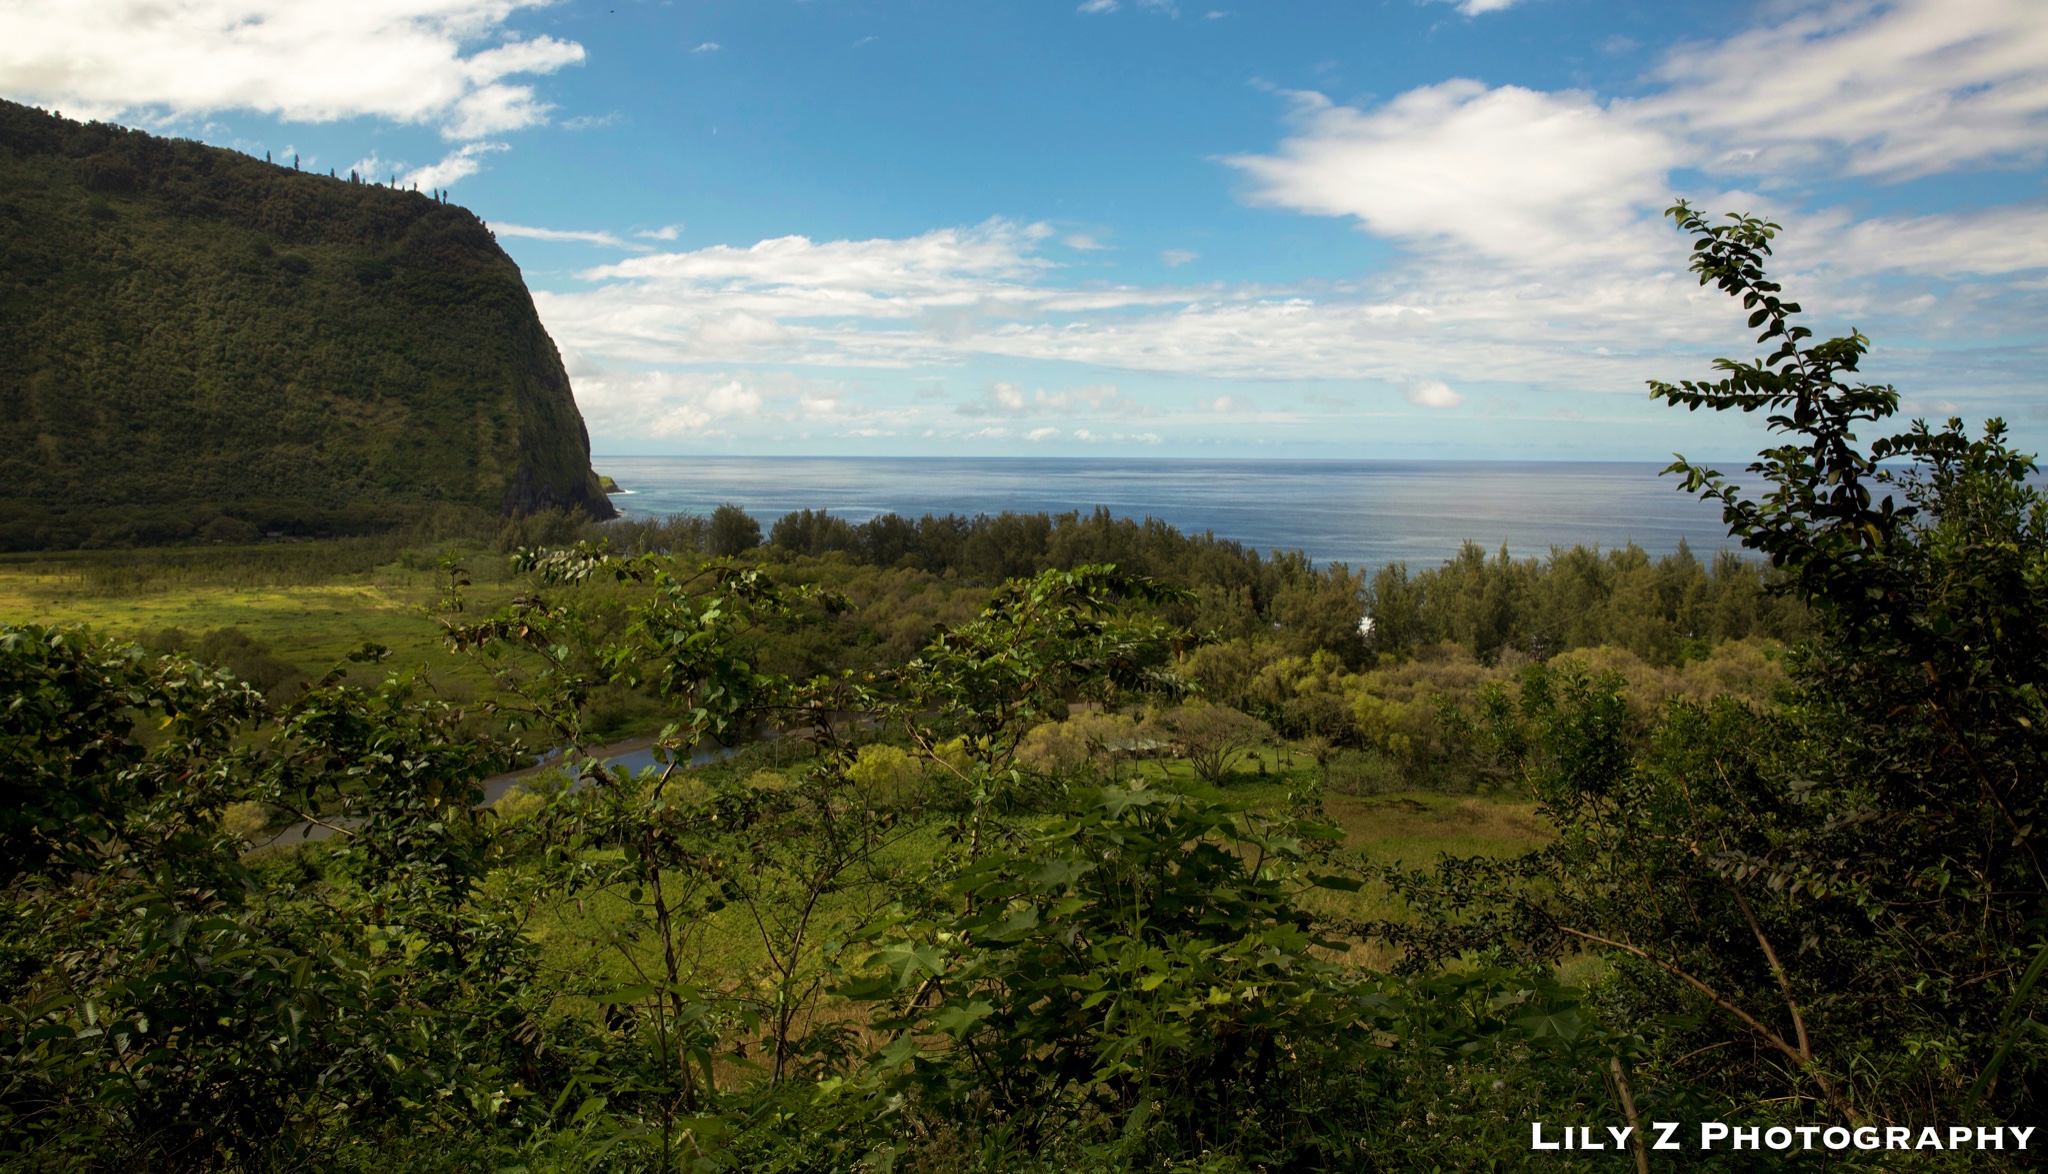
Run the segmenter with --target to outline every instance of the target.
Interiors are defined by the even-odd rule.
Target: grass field
[[[0,561],[0,614],[10,622],[83,623],[110,634],[134,639],[173,627],[193,632],[236,627],[268,646],[272,654],[315,677],[367,641],[389,646],[400,660],[454,669],[454,660],[440,643],[440,627],[426,612],[438,595],[434,573],[393,564],[315,584],[147,579],[132,582],[90,573],[74,564],[18,558]]]

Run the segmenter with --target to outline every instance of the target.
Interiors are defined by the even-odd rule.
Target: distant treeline
[[[391,562],[425,568],[441,553],[559,546],[603,540],[619,551],[758,560],[791,579],[845,586],[881,579],[865,568],[898,572],[893,590],[913,591],[923,575],[962,587],[986,588],[1043,571],[1106,563],[1189,589],[1192,599],[1165,607],[1165,618],[1221,640],[1276,645],[1273,655],[1335,654],[1351,669],[1404,661],[1439,645],[1458,646],[1483,665],[1497,664],[1506,651],[1534,661],[1584,647],[1617,646],[1652,665],[1673,666],[1701,659],[1720,641],[1754,638],[1791,643],[1808,636],[1812,622],[1803,604],[1774,590],[1767,566],[1726,550],[1703,562],[1685,547],[1658,558],[1632,545],[1616,549],[1553,548],[1547,557],[1513,557],[1504,549],[1491,555],[1473,542],[1436,568],[1389,564],[1370,574],[1338,562],[1322,567],[1300,552],[1265,552],[1210,533],[1188,534],[1161,520],[1120,518],[1100,507],[1088,513],[902,516],[888,513],[858,524],[815,510],[792,511],[766,527],[735,504],[708,513],[594,523],[575,511],[544,511],[505,520],[446,506],[408,528],[360,538],[17,555],[6,562],[62,578],[89,592],[130,593],[205,582],[225,586],[299,585],[358,575]],[[495,559],[469,560],[473,573],[494,581],[505,573]]]
[[[1767,566],[1724,550],[1704,564],[1682,540],[1676,552],[1656,559],[1632,544],[1605,552],[1580,546],[1553,549],[1547,559],[1512,558],[1505,547],[1490,558],[1478,544],[1467,541],[1455,557],[1434,568],[1411,573],[1404,563],[1389,564],[1373,577],[1365,599],[1372,626],[1368,642],[1373,651],[1403,658],[1422,647],[1448,643],[1462,646],[1489,665],[1510,648],[1538,661],[1571,649],[1611,646],[1625,648],[1650,663],[1664,665],[1700,658],[1716,642],[1753,637],[1792,643],[1811,632],[1810,613],[1796,598],[1772,590]]]
[[[783,515],[766,530],[737,506],[724,505],[710,515],[621,521],[593,529],[634,551],[685,550],[733,557],[762,546],[768,559],[837,556],[865,565],[910,569],[980,584],[1102,562],[1190,588],[1197,596],[1170,618],[1222,637],[1277,640],[1291,652],[1333,651],[1350,664],[1405,658],[1430,645],[1457,644],[1488,665],[1510,648],[1537,661],[1573,649],[1615,645],[1659,666],[1701,658],[1716,642],[1753,637],[1789,642],[1807,635],[1811,623],[1803,604],[1772,590],[1766,566],[1726,550],[1704,563],[1685,546],[1657,559],[1632,544],[1617,549],[1553,548],[1547,558],[1513,558],[1504,547],[1493,556],[1471,541],[1442,566],[1411,571],[1405,563],[1388,564],[1370,577],[1339,562],[1321,568],[1301,552],[1261,552],[1210,532],[1188,534],[1161,520],[1119,518],[1100,506],[1090,513],[879,516],[860,524],[807,508]]]

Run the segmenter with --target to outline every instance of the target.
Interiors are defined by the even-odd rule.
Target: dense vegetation
[[[1853,381],[1863,339],[1808,340],[1762,268],[1773,226],[1740,217],[1716,226],[1679,207],[1701,277],[1747,302],[1774,353],[1656,393],[1688,407],[1766,411],[1785,441],[1752,466],[1761,497],[1685,461],[1674,467],[1770,565],[1565,550],[1536,563],[1469,552],[1438,570],[1319,568],[1102,516],[840,524],[801,513],[762,530],[740,511],[584,532],[572,517],[510,523],[505,576],[438,563],[438,630],[482,685],[464,699],[374,647],[298,689],[255,690],[267,653],[223,634],[157,633],[154,650],[64,625],[0,629],[0,919],[0,1145],[19,1169],[1034,1170],[1126,1171],[1648,1169],[1648,1121],[1896,1130],[2035,1124],[2048,1041],[2048,886],[2039,859],[2048,645],[2048,506],[1997,425],[1854,437],[1896,411],[1896,393]],[[1458,855],[1379,857],[1347,838],[1345,816],[1377,804],[1489,817],[1536,803],[1524,837]],[[655,707],[664,762],[638,775],[572,758],[482,808],[480,781],[536,747],[595,742],[594,712],[624,695]],[[2007,1168],[2029,1155],[1808,1142],[1818,1153],[1699,1150],[1695,1126],[1658,1164],[1739,1171],[1788,1160],[1855,1170]],[[1531,1153],[1530,1122],[1635,1131],[1610,1149]],[[248,852],[265,814],[332,828],[327,841]],[[1031,534],[1017,563],[978,562],[973,534]],[[683,753],[724,740],[739,752],[692,768]],[[880,545],[887,531],[966,536]]]
[[[0,550],[185,541],[245,541],[265,533],[357,533],[384,528],[437,508],[499,513],[571,506],[605,518],[612,512],[588,465],[588,442],[558,355],[538,320],[517,269],[475,215],[425,194],[297,171],[293,165],[0,103],[0,375]]]

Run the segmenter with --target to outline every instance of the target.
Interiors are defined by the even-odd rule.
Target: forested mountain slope
[[[509,513],[565,507],[614,516],[589,467],[588,440],[558,353],[539,321],[517,268],[476,215],[425,194],[302,172],[225,150],[100,124],[85,124],[0,101],[0,550],[378,529],[434,507]]]

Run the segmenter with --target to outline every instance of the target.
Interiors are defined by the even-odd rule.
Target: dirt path
[[[634,771],[657,764],[653,752],[658,737],[647,735],[595,747],[588,756],[610,765],[624,766]],[[345,820],[338,825],[298,822],[252,840],[251,853],[279,846],[327,840],[348,826]],[[533,777],[559,761],[559,754],[552,754],[535,765],[487,778],[482,784],[483,798],[478,807],[492,806],[520,782]],[[739,746],[701,748],[691,753],[689,766],[701,765],[730,756],[751,743],[744,743]],[[780,736],[778,732],[768,731],[759,741]]]

